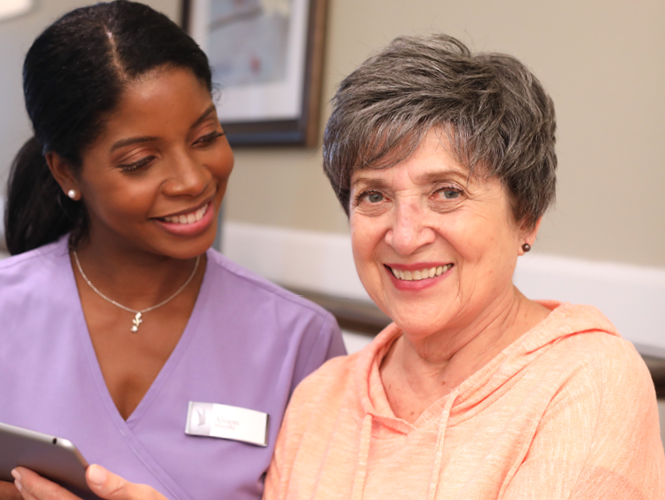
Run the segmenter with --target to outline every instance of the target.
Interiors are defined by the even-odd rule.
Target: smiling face
[[[533,243],[537,229],[523,229],[514,220],[508,195],[500,180],[476,175],[469,178],[467,169],[459,164],[446,150],[445,135],[430,131],[411,157],[390,168],[357,170],[352,174],[351,187],[350,218],[354,258],[361,281],[376,304],[407,333],[417,337],[425,337],[444,330],[461,330],[505,305],[514,295],[512,276],[521,247],[526,242]]]
[[[82,167],[79,175],[59,181],[65,192],[72,188],[78,191],[89,215],[89,239],[91,245],[103,245],[107,248],[133,252],[137,251],[178,258],[188,258],[202,253],[213,244],[217,228],[217,217],[233,165],[233,154],[220,126],[210,94],[205,85],[188,70],[161,68],[148,73],[127,86],[118,106],[106,120],[102,135],[82,153]]]

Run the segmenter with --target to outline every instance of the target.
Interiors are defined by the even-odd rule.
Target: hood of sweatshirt
[[[439,432],[432,470],[428,499],[435,497],[446,429],[472,417],[510,388],[511,381],[539,356],[564,338],[589,332],[603,332],[613,336],[619,336],[615,327],[600,311],[591,306],[547,301],[538,302],[552,311],[547,317],[503,350],[485,365],[446,395],[428,407],[413,424],[396,417],[390,406],[382,383],[379,369],[382,361],[390,349],[394,341],[402,335],[402,331],[393,323],[379,334],[373,342],[360,352],[355,368],[354,381],[358,398],[354,410],[358,419],[362,420],[361,441],[352,498],[361,499],[364,486],[367,461],[374,424],[378,423],[395,432],[406,434],[434,418],[439,420]]]

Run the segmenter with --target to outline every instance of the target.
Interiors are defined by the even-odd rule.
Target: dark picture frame
[[[306,38],[300,42],[300,54],[304,57],[304,61],[297,61],[298,75],[288,81],[289,102],[295,103],[292,111],[286,116],[257,116],[256,108],[252,111],[253,115],[239,119],[224,117],[224,98],[233,99],[233,91],[239,88],[242,92],[242,86],[224,88],[224,82],[218,82],[223,98],[218,108],[221,123],[232,146],[259,146],[292,145],[314,147],[318,145],[319,120],[320,116],[323,61],[327,0],[288,0],[293,4],[300,2],[299,7],[306,10],[298,19],[307,26],[297,26],[297,33]],[[207,47],[207,36],[214,21],[208,16],[202,17],[201,9],[218,0],[183,0],[181,21],[183,29],[196,39],[210,56],[215,47]],[[293,18],[289,18],[290,30],[297,21]],[[261,84],[252,86],[252,90],[261,91]]]

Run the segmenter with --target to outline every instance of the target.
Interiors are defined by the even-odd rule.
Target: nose
[[[196,197],[205,191],[212,178],[211,172],[193,155],[187,151],[183,151],[173,155],[168,175],[164,181],[162,187],[164,193],[170,196],[191,196]]]
[[[386,243],[392,247],[399,255],[411,255],[434,241],[436,237],[434,230],[427,223],[427,215],[424,210],[419,204],[417,200],[411,200],[398,203],[394,210],[390,227],[386,233],[385,238]]]

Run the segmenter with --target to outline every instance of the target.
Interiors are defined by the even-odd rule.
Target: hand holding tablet
[[[85,474],[88,464],[73,444],[65,439],[18,427],[0,423],[0,480],[7,481],[15,481],[10,472],[18,466],[27,468],[65,487],[86,500],[99,498],[91,492],[86,481]]]

